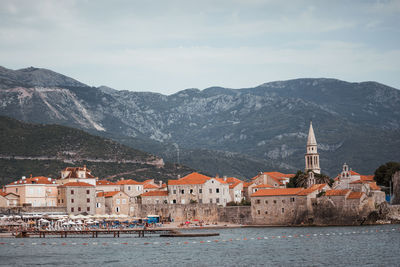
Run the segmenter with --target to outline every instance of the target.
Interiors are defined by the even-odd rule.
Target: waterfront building
[[[91,184],[82,182],[71,182],[69,183],[63,184],[58,187],[58,206],[66,207],[67,213],[76,215],[77,214],[86,213],[90,215],[95,214],[96,208],[95,204],[96,200],[95,186]]]
[[[3,191],[0,191],[0,207],[2,208],[11,207],[15,207],[20,206],[20,203],[19,196],[13,193],[7,193]]]
[[[90,184],[94,186],[96,186],[96,182],[99,178],[92,175],[90,170],[86,168],[85,164],[84,167],[68,167],[61,171],[61,175],[59,179],[56,180],[58,184],[62,185],[67,183],[74,182],[81,182]]]
[[[122,179],[116,182],[116,184],[120,186],[120,191],[122,191],[132,198],[140,195],[144,192],[144,188],[143,184],[134,180],[130,179],[126,179],[122,178]]]
[[[319,155],[317,149],[317,143],[314,132],[312,124],[312,122],[310,122],[309,132],[308,135],[306,148],[305,161],[305,172],[312,171],[316,173],[320,174],[321,172],[319,161]]]
[[[57,206],[57,185],[55,180],[51,178],[41,176],[35,177],[31,177],[29,178],[23,177],[19,180],[13,182],[5,186],[5,193],[12,193],[19,196],[19,204],[22,206],[47,207],[46,206],[52,207]]]
[[[244,182],[234,177],[228,177],[224,176],[223,180],[229,184],[229,192],[231,201],[238,203],[241,202],[244,196],[243,195],[243,189]]]
[[[229,192],[229,184],[221,178],[212,178],[195,172],[177,180],[168,180],[169,203],[174,204],[204,203],[214,203],[225,206],[231,200]]]
[[[249,185],[250,195],[253,191],[253,188],[258,185],[270,185],[275,188],[285,188],[290,179],[291,178],[295,176],[295,174],[286,174],[279,172],[261,172],[256,176],[250,179],[253,183]]]
[[[116,191],[120,191],[120,185],[117,184],[113,182],[106,180],[97,180],[96,183],[96,191],[103,192],[109,192]]]
[[[103,211],[107,214],[115,214],[119,215],[122,214],[127,215],[129,214],[129,210],[130,198],[127,194],[121,191],[114,191],[112,192],[98,192],[96,195],[96,210]],[[100,199],[104,197],[104,201]],[[104,206],[104,209],[102,209],[102,206]]]
[[[140,195],[141,199],[141,204],[168,204],[168,191],[164,190],[159,190],[157,191],[149,191],[144,193]]]
[[[252,190],[254,182],[250,181],[251,182],[244,182],[243,185],[243,189],[242,193],[243,197],[246,201],[250,201],[250,197],[253,192]]]

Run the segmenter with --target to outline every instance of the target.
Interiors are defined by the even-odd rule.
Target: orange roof
[[[94,187],[93,185],[88,183],[82,182],[71,182],[61,185],[61,187]]]
[[[168,196],[168,191],[151,191],[141,194],[142,198],[144,196]]]
[[[369,182],[370,189],[373,190],[381,190],[381,188],[375,183],[377,182],[371,182],[370,184]]]
[[[251,195],[251,197],[262,196],[279,196],[292,195],[296,195],[304,189],[302,188],[279,188],[275,189],[261,189]]]
[[[359,175],[360,177],[360,174],[354,171],[350,170],[350,174],[353,175]]]
[[[361,175],[361,177],[360,177],[362,181],[374,181],[374,175]]]
[[[128,180],[120,180],[115,183],[118,185],[137,185],[142,184],[136,181],[131,179],[126,179]]]
[[[213,178],[216,180],[220,182],[221,183],[226,184],[227,182],[222,178]]]
[[[253,180],[255,180],[257,178],[261,175],[265,174],[267,175],[275,181],[280,185],[283,185],[282,181],[288,178],[291,178],[295,176],[295,174],[286,174],[279,172],[264,172],[250,179]]]
[[[348,195],[347,199],[360,199],[364,193],[362,192],[352,192]]]
[[[96,185],[117,185],[116,183],[106,180],[98,180],[97,182],[96,180]]]
[[[168,180],[168,185],[176,185],[195,184],[203,184],[207,181],[211,179],[212,178],[198,173],[196,172],[194,172],[180,179],[176,180]]]
[[[36,177],[32,177],[24,179],[20,179],[20,180],[13,182],[7,185],[11,185],[28,184],[55,184],[55,179],[49,178],[43,176],[40,176]]]
[[[298,195],[305,196],[310,194],[317,190],[321,190],[326,186],[327,186],[326,182],[325,184],[315,184],[310,187],[306,189],[305,189],[298,194]]]
[[[244,188],[248,187],[254,183],[252,182],[244,182],[243,186]]]
[[[262,184],[258,185],[253,187],[254,188],[274,188],[274,187],[268,184]]]
[[[167,186],[164,182],[162,185],[162,188],[168,187]]]
[[[242,181],[241,180],[234,177],[228,177],[227,176],[226,181],[229,185],[229,188],[232,189],[238,185],[239,184],[244,182]]]
[[[152,184],[144,184],[144,189],[155,189],[159,188],[159,186]]]
[[[345,189],[341,190],[327,190],[325,195],[328,196],[345,196],[348,192],[352,191],[349,189]]]
[[[78,177],[77,171],[85,171],[85,177],[83,178],[95,178],[93,177],[95,176],[91,175],[90,170],[85,167],[68,167],[63,170],[69,172],[68,176],[63,179],[70,178],[78,178],[83,179],[80,177]]]
[[[111,197],[121,192],[122,191],[113,191],[111,192],[101,192],[97,193],[97,197]]]

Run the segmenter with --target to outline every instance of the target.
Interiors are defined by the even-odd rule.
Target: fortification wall
[[[0,208],[0,214],[18,214],[22,212],[35,213],[49,213],[58,212],[65,213],[67,212],[66,207],[10,207],[8,208]]]
[[[238,224],[252,224],[252,221],[251,206],[228,206],[224,207],[219,207],[218,210],[218,218],[219,222],[224,222]]]

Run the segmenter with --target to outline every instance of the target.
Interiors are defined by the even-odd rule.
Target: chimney
[[[180,179],[181,177],[181,175],[178,175],[177,178]]]
[[[162,186],[162,181],[160,179],[159,184],[160,189]]]
[[[224,174],[223,179],[226,183],[227,178],[226,174],[225,176]]]

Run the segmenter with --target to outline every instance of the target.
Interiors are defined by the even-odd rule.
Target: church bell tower
[[[319,155],[317,151],[317,144],[313,129],[312,122],[310,122],[310,126],[308,136],[306,149],[305,160],[305,172],[312,170],[315,173],[319,174],[321,173],[320,169],[319,160]]]

